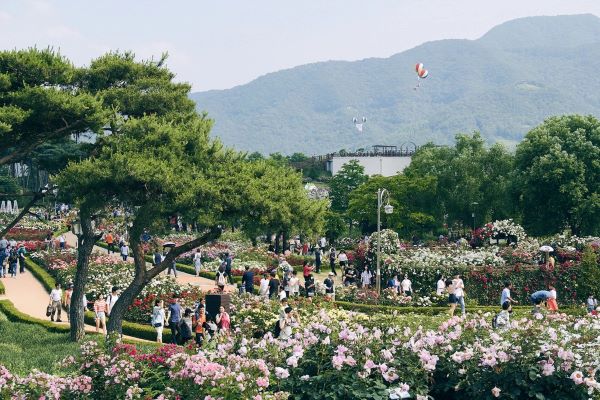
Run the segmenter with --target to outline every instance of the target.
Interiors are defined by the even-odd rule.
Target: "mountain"
[[[591,15],[532,17],[510,21],[495,27],[478,40],[444,40],[429,42],[384,59],[372,58],[354,62],[336,61],[314,63],[265,75],[249,83],[226,90],[216,90],[191,94],[199,111],[207,111],[216,122],[212,132],[226,144],[247,151],[318,154],[344,149],[354,149],[375,144],[398,145],[410,141],[420,144],[430,141],[440,144],[452,143],[456,133],[479,130],[489,142],[502,141],[510,144],[519,141],[526,132],[549,116],[568,113],[600,114],[600,18]],[[414,64],[422,61],[430,73],[417,90],[413,90],[417,82]],[[362,134],[352,124],[353,117],[368,117]]]

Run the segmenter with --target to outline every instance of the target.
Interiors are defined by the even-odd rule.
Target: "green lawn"
[[[34,368],[49,373],[54,373],[58,371],[56,364],[69,355],[78,356],[80,344],[71,342],[68,333],[58,333],[50,332],[41,326],[8,321],[5,315],[0,312],[0,364],[6,367],[13,373],[20,375],[28,374]],[[156,344],[136,344],[139,350],[143,352],[153,352],[156,348]],[[88,335],[89,339],[104,341],[101,336],[93,335]]]
[[[56,364],[69,355],[76,355],[79,350],[79,344],[69,341],[69,333],[51,333],[41,326],[11,322],[6,319],[5,315],[0,313],[0,363],[14,373],[25,374],[35,369],[50,373],[57,371]]]

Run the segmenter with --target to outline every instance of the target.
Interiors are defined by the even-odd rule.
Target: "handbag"
[[[155,323],[152,325],[156,328],[157,327],[161,327],[162,325],[162,323]]]
[[[46,317],[51,316],[52,312],[53,312],[53,308],[52,305],[48,305],[46,311]]]

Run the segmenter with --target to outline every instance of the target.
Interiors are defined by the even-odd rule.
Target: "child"
[[[557,298],[557,294],[554,286],[553,285],[549,285],[550,293],[551,293],[550,298],[547,299],[547,307],[549,311],[554,312],[558,311],[558,306],[556,298]]]
[[[502,305],[502,309],[495,319],[495,327],[499,330],[507,330],[510,326],[510,311],[511,305],[509,301],[505,301]]]

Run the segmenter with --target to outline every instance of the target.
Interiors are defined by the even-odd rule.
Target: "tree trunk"
[[[221,232],[220,227],[214,227],[202,236],[184,244],[171,249],[165,258],[160,264],[147,268],[143,248],[139,238],[143,228],[140,228],[135,221],[131,230],[132,234],[131,246],[133,253],[135,269],[134,279],[131,283],[122,293],[112,308],[107,327],[108,333],[117,332],[121,333],[124,313],[143,289],[153,278],[166,269],[175,260],[177,256],[216,239],[220,236]]]
[[[85,286],[88,276],[90,256],[96,240],[94,236],[91,217],[90,213],[82,209],[79,214],[81,223],[82,233],[78,238],[78,254],[76,275],[73,284],[73,289],[70,308],[70,337],[72,341],[80,341],[83,337],[85,333],[84,320],[84,310],[83,297],[85,293]]]
[[[285,253],[285,251],[289,250],[289,240],[288,233],[285,231],[283,231],[282,234],[282,241],[283,253]]]

